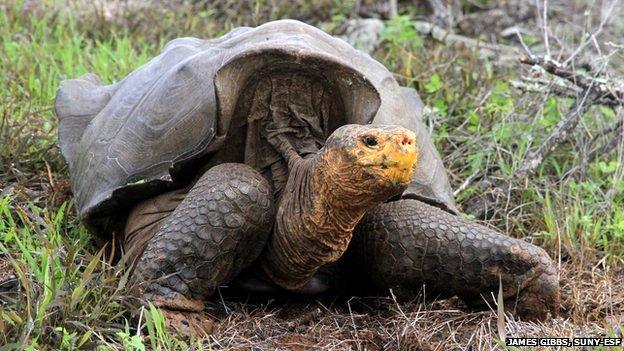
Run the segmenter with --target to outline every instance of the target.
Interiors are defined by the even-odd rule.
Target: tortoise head
[[[332,182],[338,185],[336,191],[343,193],[348,196],[364,195],[374,202],[382,201],[399,194],[407,187],[411,180],[418,157],[418,151],[414,133],[402,127],[390,125],[345,125],[335,130],[327,140],[322,152],[322,157],[325,161],[325,172]]]

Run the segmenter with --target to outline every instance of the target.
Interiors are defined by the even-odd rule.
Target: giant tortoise
[[[278,20],[254,28],[240,27],[217,39],[180,38],[167,43],[162,53],[115,84],[103,86],[93,73],[63,82],[56,97],[60,148],[68,163],[77,212],[90,231],[99,238],[121,242],[143,297],[166,310],[200,311],[220,285],[234,285],[252,290],[315,294],[343,287],[344,279],[355,277],[364,285],[382,291],[392,289],[399,298],[415,297],[425,287],[428,296],[458,296],[470,305],[478,305],[502,284],[504,297],[519,315],[539,318],[556,311],[559,303],[558,277],[551,260],[545,251],[524,241],[512,238],[459,217],[443,164],[421,119],[422,104],[414,89],[401,87],[383,65],[341,40],[296,20]]]

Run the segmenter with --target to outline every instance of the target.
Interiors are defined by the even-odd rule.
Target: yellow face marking
[[[414,168],[417,161],[418,155],[416,148],[411,152],[400,151],[394,150],[389,152],[389,159],[393,160],[393,164],[388,165],[388,168],[383,171],[386,177],[392,182],[393,180],[399,183],[406,183],[410,181],[413,175]]]
[[[410,131],[405,130],[397,132],[387,133],[381,131],[371,131],[361,138],[362,139],[358,144],[351,152],[356,158],[356,163],[362,166],[379,168],[379,174],[395,185],[408,183],[412,178],[415,165],[418,159],[418,151],[416,146],[414,133]],[[373,146],[367,145],[364,140],[365,136],[371,136],[375,138],[377,143]]]

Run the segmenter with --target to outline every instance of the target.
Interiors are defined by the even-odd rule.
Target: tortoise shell
[[[294,20],[279,20],[253,28],[237,28],[220,38],[211,40],[188,38],[175,39],[167,44],[162,53],[115,84],[102,86],[97,76],[90,74],[62,82],[56,97],[56,113],[59,119],[59,142],[62,153],[68,163],[77,212],[92,232],[107,237],[120,227],[129,208],[142,200],[166,191],[188,185],[203,166],[232,161],[244,162],[260,169],[275,162],[275,153],[260,151],[267,148],[260,128],[266,133],[267,125],[253,119],[255,106],[263,106],[263,84],[286,71],[292,82],[305,81],[290,96],[301,99],[320,91],[317,99],[307,104],[323,118],[289,105],[286,116],[294,116],[301,127],[296,134],[306,129],[309,139],[294,137],[290,140],[312,140],[318,144],[337,127],[344,124],[396,124],[416,132],[420,156],[413,180],[403,196],[421,199],[454,213],[456,209],[445,169],[422,121],[422,104],[414,89],[401,87],[383,65],[339,39],[331,36],[316,28]],[[277,130],[292,127],[273,121]],[[297,147],[303,154],[310,143]],[[290,91],[293,86],[284,86],[282,92]],[[307,87],[320,86],[320,90]]]

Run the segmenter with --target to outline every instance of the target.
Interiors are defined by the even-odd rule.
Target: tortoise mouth
[[[416,154],[412,155],[406,155],[401,158],[401,160],[387,161],[379,165],[371,165],[365,166],[378,175],[382,180],[387,182],[393,187],[405,186],[405,185],[409,184],[413,177],[415,166]]]

